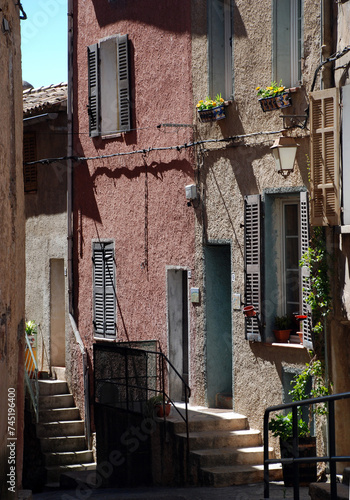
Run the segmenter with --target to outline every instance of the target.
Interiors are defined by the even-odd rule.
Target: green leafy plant
[[[293,386],[289,393],[292,397],[292,402],[300,401],[314,397],[314,398],[329,395],[329,389],[325,386],[323,368],[321,361],[315,360],[309,364],[307,363],[304,370],[299,374],[294,377],[292,382]],[[292,411],[286,415],[279,414],[272,418],[269,423],[269,428],[272,432],[274,437],[279,437],[284,441],[292,436]],[[311,422],[313,414],[322,415],[327,414],[328,410],[326,404],[321,404],[314,407],[314,405],[309,405],[309,417],[307,423],[301,416],[302,410],[300,406],[298,409],[298,420],[297,424],[299,437],[305,437],[309,435],[310,431],[309,426]],[[311,394],[307,391],[307,387],[312,380],[312,385]]]
[[[275,323],[275,329],[278,330],[288,330],[292,329],[292,325],[291,320],[287,315],[283,316],[276,316],[274,321]]]
[[[25,327],[25,331],[28,336],[30,335],[37,334],[37,326],[35,322],[31,320],[29,320],[28,322],[27,320]]]
[[[279,84],[277,84],[274,80],[269,87],[263,88],[259,86],[256,89],[258,98],[277,97],[275,96],[282,95],[285,91],[285,87],[282,83],[281,79]]]
[[[199,111],[213,109],[213,108],[218,106],[223,105],[224,101],[220,93],[219,95],[218,93],[213,101],[209,96],[204,99],[206,100],[199,100],[196,106],[197,110]]]

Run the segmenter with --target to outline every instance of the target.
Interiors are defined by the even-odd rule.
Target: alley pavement
[[[87,489],[82,487],[71,490],[63,490],[49,491],[33,494],[33,500],[138,500],[245,500],[264,500],[263,482],[245,485],[220,488],[203,487],[181,488],[169,488],[159,487],[111,489]],[[270,498],[275,500],[284,498],[293,499],[293,488],[284,486],[283,482],[277,482],[275,483],[270,483]],[[308,491],[308,487],[300,487],[300,500],[311,500]]]

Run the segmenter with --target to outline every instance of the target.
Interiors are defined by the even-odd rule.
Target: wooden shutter
[[[312,334],[312,325],[311,308],[307,301],[307,299],[310,293],[310,277],[309,268],[305,266],[301,266],[301,283],[302,305],[302,314],[306,315],[309,317],[302,322],[303,328],[303,345],[309,349],[313,349]],[[300,192],[300,216],[301,238],[301,255],[304,255],[307,251],[309,247],[309,221],[308,200],[308,196],[307,192]]]
[[[260,195],[250,195],[245,197],[245,233],[244,237],[245,245],[245,305],[254,305],[255,311],[259,313],[260,319],[262,322],[261,293],[262,284],[261,275],[261,266],[262,260],[261,253],[262,247],[261,236],[261,208]],[[258,326],[257,318],[245,318],[245,331],[247,340],[256,341],[261,341],[261,337]]]
[[[95,243],[93,249],[93,260],[94,268],[93,281],[94,323],[95,335],[110,338],[115,337],[116,331],[116,309],[115,278],[114,251],[113,243]]]
[[[35,161],[36,157],[36,138],[35,133],[24,133],[23,138],[23,163]],[[37,164],[29,165],[23,165],[24,183],[24,192],[37,191]]]
[[[314,92],[310,94],[310,116],[311,138],[311,224],[316,226],[329,225],[340,225],[340,191],[339,168],[339,93],[338,88],[328,89]]]
[[[99,99],[99,53],[98,44],[93,44],[87,48],[88,54],[88,88],[89,110],[88,108],[89,116],[89,134],[92,138],[98,136],[100,132],[100,128],[99,124],[100,120]]]
[[[130,116],[130,106],[129,83],[129,70],[128,47],[128,35],[119,35],[117,39],[117,59],[118,63],[117,72],[118,97],[119,103],[119,131],[129,131],[131,127]]]

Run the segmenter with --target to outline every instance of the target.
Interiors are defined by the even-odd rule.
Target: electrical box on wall
[[[197,198],[197,188],[195,184],[193,184],[185,186],[186,198],[188,200],[193,200]]]

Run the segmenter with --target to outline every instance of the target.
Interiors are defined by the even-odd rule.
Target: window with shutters
[[[311,196],[311,224],[317,226],[328,225],[332,226],[340,224],[340,176],[339,172],[340,168],[339,161],[339,92],[338,88],[332,88],[324,90],[317,91],[310,94],[310,120],[311,138],[310,142],[311,146],[310,156]]]
[[[131,127],[130,108],[129,75],[128,44],[128,35],[117,35],[100,40],[99,42],[88,47],[88,79],[89,101],[88,105],[89,119],[89,133],[91,137],[109,137],[117,133],[129,131]]]
[[[24,133],[23,138],[23,158],[24,192],[32,192],[37,191],[37,164],[26,165],[27,162],[32,162],[36,160],[36,138],[35,133]]]
[[[298,85],[302,79],[301,71],[302,45],[302,0],[273,0],[273,78],[277,83],[281,80],[286,87],[292,87]]]
[[[208,40],[209,62],[209,94],[213,99],[217,94],[221,94],[224,99],[231,99],[233,94],[233,84],[232,43],[233,29],[232,0],[208,0]]]
[[[294,313],[301,312],[309,317],[303,322],[304,332],[304,345],[312,349],[311,326],[311,314],[310,307],[306,302],[306,298],[309,291],[309,279],[308,270],[299,266],[301,256],[306,252],[309,242],[309,219],[307,194],[304,190],[295,194],[274,193],[265,193],[263,204],[259,195],[250,195],[245,198],[245,305],[252,304],[258,313],[261,323],[266,328],[259,331],[257,319],[246,318],[246,336],[247,340],[274,342],[273,332],[275,316],[287,315],[292,318]],[[262,225],[262,210],[264,214],[264,229]]]
[[[114,249],[114,244],[111,242],[93,242],[93,320],[95,337],[110,338],[115,338],[116,334],[116,287]]]

